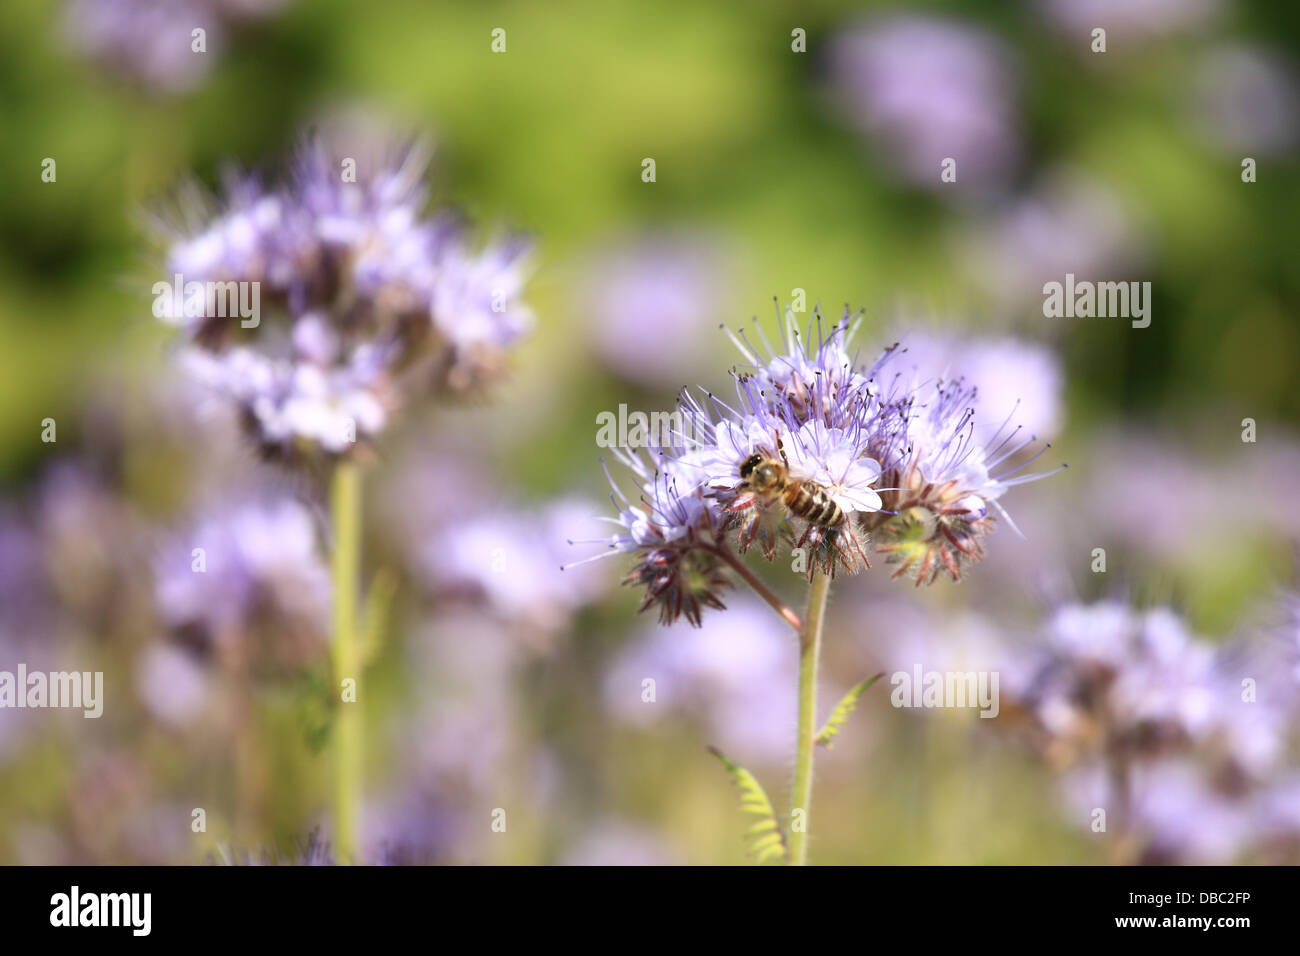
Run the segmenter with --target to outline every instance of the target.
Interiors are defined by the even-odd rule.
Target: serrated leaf
[[[718,749],[710,747],[709,751],[722,763],[741,792],[740,809],[744,813],[763,817],[745,830],[743,838],[747,845],[747,854],[755,856],[758,865],[773,860],[785,861],[787,854],[784,835],[780,828],[772,805],[762,787],[752,773],[732,762]]]
[[[396,575],[387,568],[381,568],[376,573],[366,594],[362,620],[363,626],[360,650],[362,660],[368,664],[374,660],[382,646],[383,636],[387,626],[390,606],[395,595],[398,583]]]
[[[881,672],[861,682],[849,691],[834,708],[826,723],[814,739],[816,743],[829,749],[833,747],[833,740],[839,733],[855,709],[862,694],[885,674]]]

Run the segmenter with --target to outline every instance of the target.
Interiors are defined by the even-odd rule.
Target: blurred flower
[[[1048,438],[1059,430],[1063,409],[1063,374],[1059,358],[1052,350],[1038,343],[1012,337],[982,338],[937,330],[909,332],[906,336],[906,348],[897,361],[898,365],[914,368],[916,376],[932,375],[942,379],[961,379],[970,383],[975,392],[974,398],[983,416],[995,421],[1014,412],[1016,421],[1029,433]]]
[[[0,506],[0,639],[5,642],[6,650],[14,650],[19,645],[36,644],[50,635],[50,615],[55,602],[52,584],[45,571],[49,566],[40,532],[18,507],[4,501]]]
[[[387,799],[368,801],[362,823],[361,855],[364,861],[373,865],[434,865],[443,862],[444,854],[456,844],[455,818],[443,810],[436,799],[431,799],[406,791]]]
[[[1056,171],[1026,195],[1005,206],[989,220],[971,226],[963,244],[967,273],[985,290],[997,311],[1017,311],[1035,303],[1041,307],[1045,282],[1062,281],[1067,273],[1073,273],[1079,281],[1117,280],[1140,266],[1144,252],[1141,231],[1131,204],[1126,204],[1106,186],[1073,172]]]
[[[680,859],[665,847],[667,840],[665,835],[633,824],[615,821],[584,825],[582,836],[563,858],[561,866],[665,866],[680,865]]]
[[[489,608],[507,621],[526,623],[555,632],[566,627],[579,609],[594,600],[603,588],[603,579],[586,568],[563,571],[560,566],[569,549],[567,536],[590,519],[596,507],[576,500],[558,500],[536,511],[491,509],[478,512],[466,510],[453,522],[426,537],[421,548],[422,566],[441,594],[464,593],[483,599]]]
[[[151,603],[146,579],[139,575],[139,567],[147,562],[147,526],[112,480],[99,475],[92,466],[77,460],[59,460],[42,477],[37,506],[44,559],[48,562],[48,577],[63,610],[75,616],[85,631],[106,639],[126,634],[142,625]]]
[[[1020,698],[1033,675],[1032,647],[1003,621],[962,608],[947,608],[913,598],[901,599],[893,594],[852,595],[840,613],[848,631],[862,631],[859,621],[869,620],[864,640],[853,646],[859,657],[858,670],[912,674],[917,666],[926,672],[997,672],[1000,693],[1012,699]]]
[[[330,585],[329,572],[320,559],[314,522],[305,507],[290,499],[249,500],[241,496],[205,509],[187,530],[177,533],[155,563],[157,601],[162,618],[173,637],[201,655],[242,673],[244,667],[295,668],[316,658],[324,650],[328,628]]]
[[[839,98],[862,133],[877,146],[897,172],[912,183],[937,192],[974,186],[985,188],[1003,183],[1014,171],[1020,151],[1012,52],[988,33],[956,21],[909,15],[857,27],[837,37],[831,52],[831,73]],[[956,183],[941,182],[941,162],[947,158],[957,160]]]
[[[609,710],[630,724],[641,725],[669,718],[693,717],[707,722],[711,741],[729,753],[743,756],[746,762],[778,763],[788,758],[788,725],[796,710],[795,687],[788,677],[796,665],[797,649],[787,627],[763,605],[750,597],[736,600],[725,615],[710,616],[697,633],[687,636],[657,628],[642,635],[614,661],[604,677],[604,697]],[[655,701],[645,701],[645,680],[654,680]]]
[[[1046,662],[1030,694],[1039,720],[1049,736],[1048,749],[1055,759],[1070,762],[1081,754],[1114,753],[1152,757],[1203,733],[1214,714],[1213,654],[1209,645],[1195,640],[1173,613],[1163,609],[1139,614],[1116,601],[1087,606],[1065,606],[1056,612],[1046,626]]]
[[[1294,67],[1291,62],[1266,50],[1238,45],[1218,47],[1199,63],[1193,83],[1194,118],[1204,138],[1224,152],[1255,157],[1287,153],[1296,147],[1298,132],[1296,118],[1300,103]]]
[[[543,762],[523,762],[538,755],[528,736],[528,726],[518,682],[520,670],[531,658],[515,627],[476,610],[453,605],[440,608],[416,639],[406,643],[403,669],[413,700],[388,722],[387,733],[399,773],[387,793],[367,796],[364,815],[364,848],[373,855],[431,854],[461,862],[478,862],[493,853],[493,835],[487,826],[476,826],[486,807],[504,806],[502,793],[517,785],[521,773],[527,781],[527,797],[533,812],[540,812],[553,796],[553,774]]]
[[[1079,55],[1091,53],[1090,40],[1092,30],[1099,27],[1107,31],[1108,48],[1139,50],[1143,41],[1190,31],[1213,21],[1222,9],[1219,0],[1039,0],[1045,14],[1060,32],[1077,40]]]
[[[216,58],[220,57],[231,33],[245,23],[270,16],[286,5],[286,0],[71,0],[65,14],[65,29],[72,45],[106,67],[161,93],[176,94],[192,90],[207,76]],[[203,29],[203,51],[195,51],[192,30]]]
[[[476,609],[493,620],[515,626],[518,638],[535,650],[546,650],[556,637],[569,631],[578,612],[605,596],[609,575],[595,565],[562,570],[561,565],[572,552],[569,537],[597,533],[599,505],[569,496],[522,506],[516,496],[503,491],[488,473],[476,465],[467,448],[440,430],[438,437],[399,449],[385,475],[378,498],[383,528],[400,553],[398,557],[441,608]]]
[[[210,676],[192,652],[185,648],[164,644],[156,644],[145,650],[137,666],[136,686],[139,696],[153,717],[166,724],[181,727],[191,725],[203,713],[210,690]]]
[[[719,250],[700,237],[661,235],[626,244],[591,261],[587,267],[583,305],[594,346],[610,368],[625,379],[647,386],[680,386],[683,379],[703,371],[699,337],[704,330],[713,328],[722,296],[724,260]]]
[[[1300,687],[1290,675],[1280,681],[1249,663],[1259,649],[1234,645],[1222,650],[1193,636],[1179,617],[1165,608],[1140,613],[1116,601],[1061,607],[1047,624],[1041,666],[1019,701],[1037,716],[1039,745],[1055,765],[1072,769],[1063,784],[1068,803],[1081,821],[1097,806],[1108,809],[1119,844],[1144,862],[1221,863],[1268,844],[1285,814],[1271,816],[1265,827],[1261,806],[1276,807]],[[1244,676],[1258,681],[1258,690],[1248,689]]]
[[[426,151],[422,144],[330,146],[318,138],[299,150],[286,184],[271,190],[249,175],[228,174],[224,201],[214,213],[192,194],[181,199],[186,226],[174,229],[165,261],[171,288],[156,289],[155,314],[184,333],[183,367],[238,408],[246,431],[267,454],[286,459],[347,454],[384,431],[396,409],[432,390],[466,391],[495,378],[504,369],[504,351],[530,328],[533,315],[519,300],[525,276],[525,244],[515,239],[478,251],[450,219],[424,220]]]

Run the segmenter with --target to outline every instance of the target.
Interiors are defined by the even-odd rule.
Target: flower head
[[[607,540],[612,553],[637,554],[638,561],[623,583],[646,588],[641,611],[658,606],[661,622],[668,625],[684,615],[689,622],[699,627],[703,606],[724,609],[720,594],[728,585],[717,550],[721,540],[722,519],[716,503],[706,498],[693,465],[680,463],[665,452],[656,468],[642,454],[615,449],[615,455],[633,475],[637,497],[635,504],[610,476],[618,517],[610,520],[619,529]]]
[[[945,569],[958,580],[963,565],[981,557],[980,539],[992,529],[996,500],[1011,486],[1039,475],[1016,477],[1030,463],[1017,457],[1029,444],[1006,419],[1001,426],[977,432],[975,392],[961,381],[914,380],[886,368],[900,353],[896,345],[866,366],[847,350],[858,319],[847,311],[830,326],[815,311],[805,330],[778,312],[781,335],[777,349],[757,329],[758,348],[741,331],[732,337],[747,363],[732,370],[736,396],[730,402],[715,394],[682,392],[678,406],[684,430],[678,443],[658,450],[653,464],[637,452],[616,452],[637,480],[637,500],[618,496],[620,532],[609,541],[611,553],[637,552],[641,560],[627,582],[647,587],[647,606],[659,602],[666,624],[685,611],[694,624],[703,605],[721,606],[716,594],[727,580],[725,564],[734,564],[731,542],[743,553],[756,543],[770,561],[783,541],[802,551],[808,573],[855,573],[867,567],[868,536],[904,570],[916,570],[918,583],[932,581]]]
[[[1076,813],[1099,806],[1112,807],[1123,850],[1142,862],[1230,862],[1248,849],[1274,851],[1300,836],[1300,821],[1287,757],[1299,686],[1282,665],[1275,642],[1234,642],[1218,647],[1195,636],[1180,617],[1165,607],[1141,612],[1115,600],[1089,605],[1065,605],[1048,622],[1035,676],[1016,689],[1017,708],[1032,714],[1037,748],[1055,767],[1068,770],[1067,798]]]
[[[466,391],[491,380],[503,370],[505,352],[531,327],[532,314],[519,299],[526,276],[526,244],[516,239],[478,249],[451,218],[425,218],[427,149],[419,142],[393,143],[352,156],[315,138],[299,151],[283,184],[270,188],[249,174],[228,174],[224,200],[213,213],[191,196],[184,206],[189,225],[172,231],[165,258],[168,280],[155,286],[155,314],[182,331],[185,367],[240,408],[246,431],[264,452],[284,460],[347,455],[378,437],[402,406],[432,391]]]
[[[932,582],[944,572],[959,581],[963,567],[983,556],[981,540],[994,527],[995,511],[1005,515],[997,501],[1011,486],[1045,477],[1040,473],[1018,475],[1050,447],[1049,443],[1025,461],[1018,456],[1036,442],[1036,436],[1024,436],[1021,426],[1012,426],[1009,415],[999,427],[989,428],[979,421],[978,390],[961,379],[937,379],[919,386],[907,399],[907,447],[885,479],[888,517],[877,523],[884,543],[878,546],[898,565],[895,577],[912,570],[918,584]]]

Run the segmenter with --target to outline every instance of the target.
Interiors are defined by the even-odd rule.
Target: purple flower
[[[584,823],[582,835],[566,853],[561,862],[565,866],[663,866],[680,865],[680,856],[665,847],[669,841],[667,836],[630,823],[613,822]]]
[[[1054,764],[1074,768],[1066,782],[1068,798],[1076,815],[1101,806],[1119,818],[1110,823],[1143,862],[1227,862],[1267,844],[1290,826],[1283,812],[1270,816],[1262,811],[1286,806],[1285,779],[1298,687],[1290,674],[1279,679],[1271,645],[1233,643],[1219,648],[1194,636],[1180,618],[1165,608],[1140,613],[1116,601],[1061,607],[1049,621],[1037,675],[1021,690],[1019,703],[1035,715],[1041,749]]]
[[[1052,350],[1044,345],[1013,337],[973,337],[936,329],[923,332],[913,331],[906,334],[906,352],[898,358],[896,365],[912,368],[918,380],[931,376],[946,380],[958,378],[970,383],[974,391],[973,399],[982,417],[997,421],[1014,412],[1017,423],[1028,432],[1044,437],[1052,436],[1060,428],[1063,409],[1063,377],[1060,360]]]
[[[427,536],[420,548],[422,564],[442,596],[464,593],[482,598],[488,607],[505,620],[557,632],[566,628],[575,613],[594,599],[604,581],[585,568],[563,572],[559,566],[568,549],[567,535],[590,520],[595,507],[575,500],[559,500],[535,512],[516,509],[493,509],[467,513]]]
[[[165,95],[184,93],[198,86],[228,42],[230,32],[244,23],[272,15],[285,5],[285,0],[71,0],[65,15],[65,28],[72,45],[105,66]],[[194,51],[192,30],[204,29],[204,51]]]
[[[636,503],[610,478],[614,502],[619,509],[617,518],[609,519],[618,529],[607,539],[610,552],[636,554],[638,562],[623,583],[646,588],[641,612],[657,605],[661,623],[670,624],[683,615],[698,627],[703,607],[724,608],[720,595],[729,585],[718,551],[723,522],[716,502],[706,497],[695,467],[677,465],[668,453],[660,453],[658,468],[651,465],[642,454],[615,449],[614,454],[631,472]]]
[[[998,311],[1013,311],[1034,303],[1041,307],[1045,282],[1063,281],[1068,272],[1081,281],[1115,280],[1141,266],[1145,246],[1140,217],[1108,187],[1074,171],[1056,170],[1026,194],[1009,202],[986,221],[970,228],[964,240],[966,269],[972,280],[984,289]]]
[[[985,188],[1000,184],[1015,170],[1020,148],[1011,53],[991,35],[961,23],[933,17],[902,16],[854,28],[837,38],[831,54],[831,68],[836,90],[857,127],[882,153],[898,174],[915,184],[937,192],[974,185]],[[957,162],[956,184],[941,181],[941,162],[950,158]]]
[[[900,353],[892,347],[870,366],[859,365],[847,350],[855,319],[849,312],[828,328],[814,312],[805,334],[779,312],[781,348],[774,349],[757,327],[758,348],[742,332],[732,337],[748,364],[733,370],[736,397],[731,403],[709,392],[700,397],[684,391],[679,402],[683,432],[680,443],[656,450],[655,457],[619,450],[616,455],[632,474],[636,496],[627,496],[614,481],[618,531],[607,541],[612,553],[636,553],[641,560],[626,582],[647,587],[644,609],[658,603],[664,624],[684,613],[696,624],[703,606],[721,607],[720,592],[729,582],[723,565],[736,563],[729,549],[732,531],[742,554],[756,541],[770,561],[784,538],[807,550],[808,571],[855,573],[867,566],[866,534],[878,534],[877,548],[922,581],[932,582],[943,569],[959,579],[961,566],[982,556],[979,540],[992,528],[994,510],[1006,517],[997,501],[1009,487],[1043,475],[1019,475],[1034,459],[1018,457],[1033,441],[1003,418],[1000,426],[977,421],[973,390],[960,381],[926,380],[916,383],[901,372],[886,377],[887,365]]]
[[[755,599],[737,599],[727,615],[711,616],[688,641],[669,631],[657,630],[644,634],[614,660],[603,681],[604,697],[608,709],[626,723],[637,726],[690,716],[706,722],[713,742],[730,753],[744,754],[747,762],[780,763],[788,758],[786,730],[790,714],[795,713],[795,689],[787,678],[794,665],[796,651],[785,626]],[[654,680],[654,702],[646,701],[644,681]]]
[[[228,173],[224,199],[216,208],[192,195],[182,197],[182,226],[172,229],[166,257],[167,281],[155,286],[155,315],[182,329],[184,367],[238,408],[246,431],[264,452],[284,460],[346,455],[376,439],[402,407],[432,391],[468,391],[492,380],[504,371],[506,350],[531,328],[532,314],[520,299],[526,275],[526,244],[516,239],[477,249],[451,219],[425,219],[427,150],[422,143],[382,143],[372,148],[354,134],[331,146],[316,138],[298,152],[285,183],[272,188],[247,175]]]
[[[690,373],[703,371],[698,335],[715,323],[722,297],[725,256],[708,241],[694,236],[679,237],[652,236],[618,247],[614,252],[598,257],[586,267],[583,301],[592,340],[601,357],[619,376],[645,386],[679,385]]]
[[[981,419],[976,390],[961,379],[947,380],[940,378],[919,386],[909,396],[906,427],[907,447],[899,463],[885,474],[886,508],[873,525],[882,540],[876,546],[898,565],[894,577],[912,571],[917,585],[931,583],[945,570],[954,581],[959,580],[964,566],[983,558],[982,540],[992,529],[996,515],[1011,521],[998,500],[1012,486],[1040,479],[1056,472],[1020,474],[1050,447],[1050,443],[1026,458],[1020,454],[1036,443],[1036,435],[1024,435],[1022,426],[1011,424],[1015,409],[997,424]]]
[[[186,531],[177,533],[155,563],[158,611],[173,638],[224,666],[239,668],[251,663],[279,669],[298,666],[317,657],[324,650],[328,626],[330,585],[328,570],[320,559],[315,525],[309,510],[291,499],[269,498],[263,500],[236,498],[205,510]]]
[[[161,643],[150,646],[143,654],[137,666],[136,677],[137,692],[148,710],[155,718],[168,725],[179,727],[191,726],[200,716],[207,704],[211,690],[210,674],[192,652],[182,647]]]
[[[1067,605],[1057,611],[1046,626],[1046,661],[1033,694],[1035,712],[1061,752],[1100,745],[1152,755],[1203,734],[1214,715],[1214,657],[1210,646],[1193,638],[1179,618],[1164,608],[1141,614],[1116,601],[1089,605]]]
[[[1100,27],[1107,30],[1108,51],[1112,44],[1117,48],[1140,49],[1139,42],[1193,30],[1211,22],[1220,12],[1221,0],[1039,0],[1045,14],[1061,33],[1077,42],[1080,56],[1090,55],[1091,48],[1088,43],[1093,29]]]

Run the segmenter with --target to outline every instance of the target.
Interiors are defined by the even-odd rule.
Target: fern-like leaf
[[[831,750],[834,738],[838,735],[857,705],[862,694],[877,681],[884,676],[884,671],[859,683],[846,694],[835,707],[827,721],[815,739],[817,744]]]
[[[361,658],[367,664],[371,664],[381,649],[388,623],[390,608],[398,587],[398,581],[394,572],[387,568],[381,568],[375,575],[366,594],[362,620],[361,649]]]
[[[748,854],[756,857],[756,862],[761,865],[770,861],[785,862],[787,855],[785,837],[777,821],[774,809],[764,790],[752,773],[732,762],[718,749],[710,747],[709,751],[722,763],[741,793],[740,809],[742,813],[753,815],[761,818],[746,830],[744,836]]]

